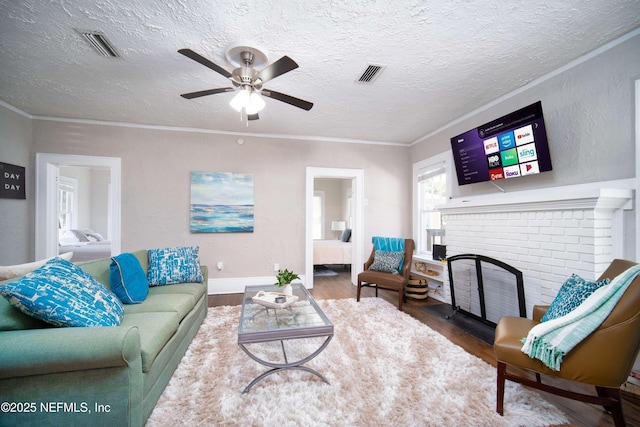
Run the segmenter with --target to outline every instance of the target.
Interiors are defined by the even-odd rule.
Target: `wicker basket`
[[[405,294],[408,299],[417,300],[426,300],[428,297],[428,283],[426,279],[419,279],[411,276],[406,287]]]

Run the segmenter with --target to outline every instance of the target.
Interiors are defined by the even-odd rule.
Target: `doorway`
[[[357,281],[357,276],[363,269],[364,225],[364,171],[359,169],[325,168],[308,167],[306,171],[306,227],[305,250],[305,284],[307,288],[313,288],[314,222],[314,194],[315,188],[314,183],[317,178],[351,179],[351,188],[352,206],[350,214],[352,224],[352,256],[351,281],[354,285]]]
[[[60,168],[66,166],[77,167],[98,168],[108,172],[108,202],[106,221],[108,229],[107,237],[110,241],[111,255],[120,254],[121,248],[121,207],[120,203],[121,181],[121,162],[119,158],[41,153],[36,153],[36,194],[35,207],[36,213],[35,236],[35,249],[36,259],[44,259],[58,255],[59,241],[58,231],[60,226],[58,204],[58,192],[60,180]]]

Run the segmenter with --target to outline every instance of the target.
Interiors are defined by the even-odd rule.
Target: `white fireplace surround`
[[[499,192],[489,195],[456,198],[437,208],[443,213],[443,221],[446,231],[447,256],[466,253],[480,254],[498,259],[523,271],[527,314],[530,318],[533,305],[550,303],[566,278],[575,273],[590,281],[597,278],[614,258],[625,258],[625,221],[624,211],[633,209],[635,179],[623,180],[513,192]],[[445,280],[442,292],[433,297],[451,303],[448,280]]]

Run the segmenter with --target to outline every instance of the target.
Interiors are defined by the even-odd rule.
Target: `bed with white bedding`
[[[67,234],[59,239],[58,254],[73,252],[72,262],[78,262],[111,257],[111,242],[105,239],[99,234],[90,229],[83,230],[72,230]]]
[[[352,242],[344,242],[341,240],[313,240],[314,246],[313,264],[316,265],[339,264],[352,264]]]
[[[70,252],[73,252],[71,262],[78,262],[111,257],[111,242],[107,240],[95,242],[79,242],[72,244],[59,246],[59,254]]]

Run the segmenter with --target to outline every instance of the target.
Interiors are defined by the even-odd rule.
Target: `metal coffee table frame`
[[[303,365],[314,358],[326,348],[333,336],[333,325],[326,316],[306,289],[302,284],[293,284],[293,293],[299,298],[297,302],[287,308],[277,309],[263,307],[253,302],[251,298],[260,291],[277,291],[276,286],[246,286],[243,299],[242,310],[238,331],[238,345],[252,359],[261,364],[273,368],[256,377],[242,392],[247,393],[257,383],[269,375],[285,370],[302,370],[316,375],[326,383],[329,383],[323,375],[313,369]],[[326,338],[317,349],[307,356],[295,361],[289,361],[285,348],[284,341],[309,338],[322,337]],[[280,363],[262,359],[250,351],[246,344],[267,342],[280,341],[284,357],[284,363]]]

